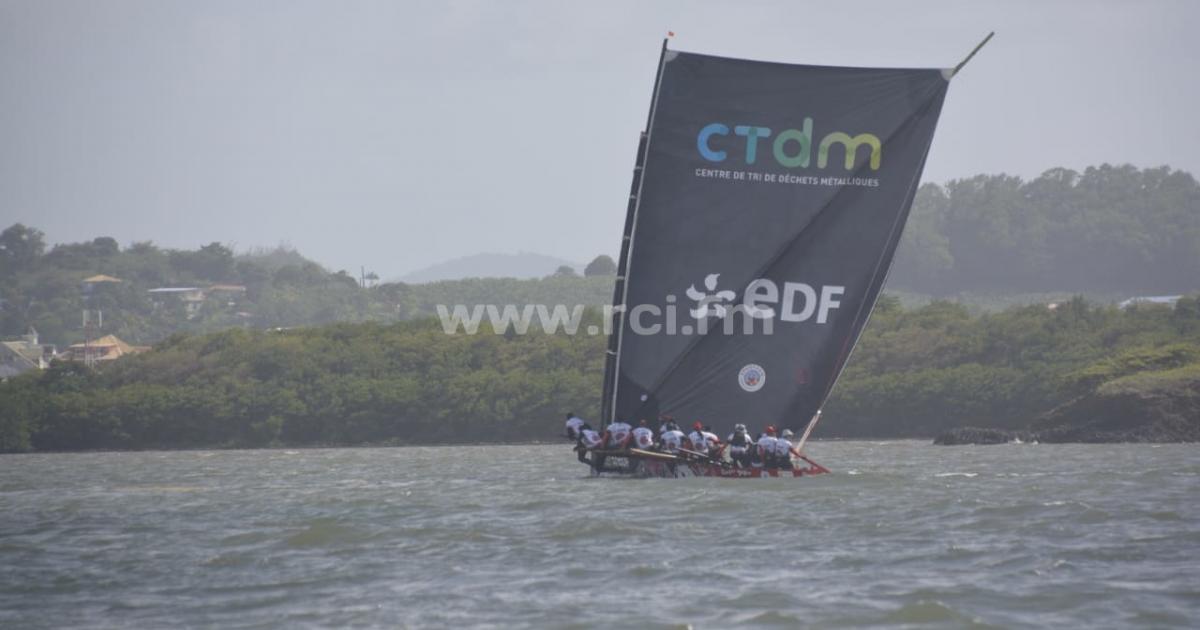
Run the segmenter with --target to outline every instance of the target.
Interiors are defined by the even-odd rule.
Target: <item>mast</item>
[[[615,405],[619,375],[619,354],[624,325],[626,291],[626,276],[632,245],[636,217],[649,141],[649,135],[657,103],[668,39],[663,38],[646,126],[640,135],[628,202],[612,302],[611,325],[606,355],[602,401],[601,428],[615,420]]]

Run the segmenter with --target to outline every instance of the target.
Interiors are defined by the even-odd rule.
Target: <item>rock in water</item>
[[[1026,436],[1020,433],[992,428],[966,427],[960,427],[945,432],[936,437],[933,443],[937,445],[1000,444],[1012,442],[1018,439],[1024,440]]]

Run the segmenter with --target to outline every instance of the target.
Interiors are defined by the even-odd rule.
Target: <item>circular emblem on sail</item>
[[[756,364],[749,364],[742,367],[738,374],[738,383],[743,390],[749,392],[755,392],[759,390],[764,386],[766,378],[765,370],[760,366]]]

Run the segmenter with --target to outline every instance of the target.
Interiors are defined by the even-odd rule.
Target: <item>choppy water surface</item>
[[[931,626],[1192,627],[1200,620],[1200,447],[1129,445],[938,447],[918,442],[813,443],[809,453],[835,471],[833,475],[793,480],[591,480],[566,446],[527,446],[18,455],[0,457],[0,627],[77,627],[474,626],[519,627]]]

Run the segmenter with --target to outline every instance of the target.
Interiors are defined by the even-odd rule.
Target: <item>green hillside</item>
[[[435,319],[389,324],[341,324],[272,332],[235,329],[208,335],[171,337],[146,354],[124,358],[96,370],[61,362],[44,372],[34,371],[0,384],[0,450],[130,448],[229,447],[273,445],[376,444],[553,440],[567,410],[595,419],[601,390],[604,337],[556,335],[445,334]],[[1073,300],[1053,310],[1041,306],[1016,308],[995,314],[972,315],[960,305],[937,303],[913,310],[902,309],[896,299],[884,299],[826,409],[817,437],[931,437],[952,427],[1027,428],[1033,420],[1089,392],[1157,391],[1162,405],[1182,404],[1185,417],[1200,418],[1200,400],[1163,394],[1165,378],[1185,393],[1200,367],[1200,300],[1185,297],[1176,307],[1141,306],[1125,310]],[[599,313],[590,312],[587,322],[599,323]],[[1136,413],[1119,422],[1138,422]]]

